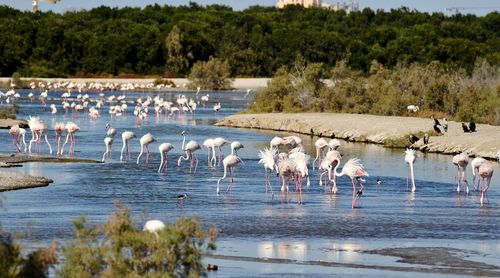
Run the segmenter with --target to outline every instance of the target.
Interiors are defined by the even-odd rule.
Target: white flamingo
[[[140,140],[141,150],[139,155],[138,155],[136,163],[139,164],[140,159],[144,152],[144,146],[146,149],[146,158],[145,163],[147,164],[149,160],[149,145],[154,142],[156,141],[154,137],[150,134],[152,133],[148,133],[143,136],[142,136]]]
[[[405,150],[405,162],[408,164],[409,168],[409,172],[407,176],[407,190],[408,192],[409,180],[411,176],[412,186],[412,192],[416,192],[416,188],[414,180],[414,171],[413,166],[416,158],[415,151],[415,150],[406,148],[408,149]]]
[[[122,140],[123,144],[120,157],[120,161],[124,161],[124,153],[126,150],[128,159],[130,159],[129,142],[131,139],[136,138],[136,136],[133,132],[127,131],[126,131],[122,133]]]
[[[161,155],[161,160],[160,165],[158,169],[158,173],[162,172],[164,168],[167,168],[168,163],[167,159],[167,155],[170,150],[174,149],[173,145],[169,143],[162,143],[159,147],[160,157]]]

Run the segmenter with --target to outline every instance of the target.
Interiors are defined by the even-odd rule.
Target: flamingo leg
[[[352,181],[353,189],[352,203],[352,207],[353,209],[355,208],[356,198],[356,186],[353,178],[350,180]]]
[[[145,164],[148,165],[149,159],[149,145],[146,145],[146,157]]]

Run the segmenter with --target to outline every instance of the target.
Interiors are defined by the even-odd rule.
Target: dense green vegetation
[[[349,68],[346,60],[342,60],[329,72],[325,70],[322,64],[314,63],[308,64],[300,57],[291,68],[284,67],[278,70],[266,89],[257,94],[254,102],[249,108],[249,112],[297,112],[301,111],[336,112],[388,115],[407,115],[427,117],[433,115],[438,118],[445,117],[460,121],[472,121],[500,125],[500,67],[491,65],[483,60],[478,60],[470,75],[462,70],[447,70],[440,62],[433,62],[423,66],[416,64],[406,67],[385,68],[375,60],[372,63],[368,74]],[[417,105],[421,109],[416,113],[407,111],[407,105]]]
[[[155,234],[137,229],[133,224],[129,209],[117,204],[117,209],[105,224],[97,226],[89,226],[83,217],[74,222],[75,239],[65,244],[62,249],[64,259],[56,271],[57,277],[202,277],[205,272],[201,256],[206,252],[215,249],[215,242],[217,235],[216,229],[204,230],[195,219],[179,219],[175,225],[168,225],[162,230]],[[48,248],[38,250],[27,255],[23,255],[20,245],[9,235],[0,231],[0,277],[48,277],[48,269],[57,263],[56,243],[51,244]]]
[[[274,8],[254,7],[239,12],[220,5],[200,6],[192,2],[189,6],[148,6],[144,8],[117,8],[101,7],[86,11],[73,11],[62,14],[22,12],[5,6],[0,7],[0,76],[11,76],[15,71],[24,76],[51,77],[134,74],[147,75],[186,76],[197,61],[207,61],[212,57],[228,61],[231,77],[249,77],[270,76],[281,66],[291,66],[298,54],[311,63],[322,63],[327,69],[334,66],[336,62],[348,56],[348,67],[367,74],[374,59],[390,70],[398,65],[410,65],[416,62],[425,65],[433,61],[439,61],[442,68],[449,69],[463,68],[470,74],[478,57],[484,58],[491,64],[499,64],[500,57],[500,13],[494,12],[482,17],[471,15],[456,15],[449,17],[439,13],[430,14],[413,11],[404,8],[387,12],[367,9],[349,14],[321,9],[305,9],[293,6],[280,10]]]

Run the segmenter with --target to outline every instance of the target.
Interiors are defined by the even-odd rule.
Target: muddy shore
[[[304,134],[316,136],[333,137],[349,141],[381,144],[392,146],[389,142],[401,142],[409,144],[408,138],[410,134],[428,133],[433,130],[433,121],[429,119],[410,117],[385,116],[353,114],[319,113],[299,113],[295,114],[281,113],[271,114],[238,114],[227,117],[219,121],[216,125],[229,127],[259,129]],[[500,149],[500,126],[477,124],[477,132],[471,133],[463,133],[461,123],[450,121],[448,131],[440,136],[431,136],[427,145],[422,146],[422,140],[413,146],[427,152],[454,154],[466,151],[470,156],[480,156],[491,159],[497,159],[497,153]]]

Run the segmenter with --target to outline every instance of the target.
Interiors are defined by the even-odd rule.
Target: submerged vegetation
[[[138,229],[133,225],[129,209],[117,205],[117,209],[105,224],[98,226],[88,226],[84,218],[74,221],[75,239],[61,248],[64,259],[56,271],[57,277],[201,277],[204,273],[204,267],[202,261],[202,255],[211,250],[215,250],[215,242],[217,235],[216,229],[204,230],[195,219],[179,219],[175,225],[168,225],[162,230],[155,233],[146,232]],[[26,256],[22,255],[20,246],[7,234],[0,232],[0,277],[48,277],[48,268],[57,264],[56,247],[55,243],[45,249],[38,250]]]
[[[425,66],[414,64],[407,67],[398,66],[390,70],[374,60],[367,74],[349,67],[347,60],[342,60],[329,72],[325,71],[323,65],[315,63],[306,64],[300,57],[292,68],[284,67],[278,70],[266,88],[257,94],[254,103],[250,105],[249,112],[297,112],[301,111],[322,112],[339,112],[396,116],[407,115],[426,117],[446,117],[460,121],[472,121],[500,125],[500,68],[481,59],[476,62],[470,75],[463,70],[446,69],[440,62],[432,62]],[[418,112],[408,111],[408,105],[420,106]]]
[[[0,76],[12,76],[16,71],[23,76],[44,77],[95,76],[117,76],[128,74],[164,76],[168,78],[188,75],[195,64],[200,61],[207,61],[212,57],[227,61],[231,77],[269,77],[282,66],[292,67],[296,56],[300,54],[310,63],[322,63],[328,71],[335,63],[350,54],[347,67],[365,73],[369,72],[372,60],[376,60],[389,69],[402,65],[410,65],[416,62],[424,65],[437,60],[442,67],[449,69],[463,68],[470,74],[478,57],[484,58],[491,64],[498,64],[500,60],[500,14],[496,11],[482,17],[472,15],[460,15],[447,16],[442,13],[429,14],[403,8],[388,11],[365,9],[347,14],[341,11],[290,6],[284,9],[254,6],[242,11],[234,11],[229,7],[218,5],[201,6],[192,2],[186,6],[169,6],[151,5],[144,8],[113,8],[102,6],[91,10],[71,11],[63,13],[19,11],[5,6],[0,6],[0,37],[9,39],[0,40]]]

